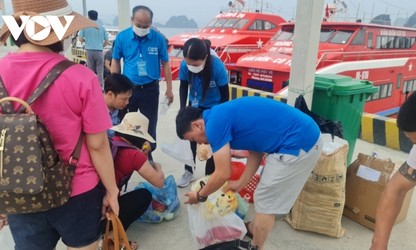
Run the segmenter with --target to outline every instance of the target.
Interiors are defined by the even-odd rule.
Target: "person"
[[[92,71],[96,73],[99,79],[102,88],[104,84],[104,79],[103,75],[104,65],[103,48],[108,44],[108,36],[105,28],[97,23],[98,15],[98,11],[93,10],[88,11],[88,16],[90,20],[94,21],[99,29],[90,27],[80,30],[78,35],[80,43],[85,43],[85,47],[87,59],[87,65]]]
[[[172,81],[172,77],[166,43],[164,37],[158,32],[151,28],[153,16],[153,12],[146,6],[139,5],[133,8],[132,13],[132,27],[125,29],[117,34],[113,51],[113,57],[111,67],[111,73],[121,73],[120,59],[124,59],[123,73],[132,81],[135,87],[129,103],[124,112],[135,111],[140,110],[149,120],[149,134],[157,141],[156,130],[158,117],[159,97],[159,81],[161,74],[160,70],[162,65],[166,81],[166,90],[165,95],[168,99],[169,104],[173,103]],[[152,150],[156,149],[156,144],[152,143]]]
[[[104,97],[109,113],[113,126],[120,124],[119,111],[125,108],[129,102],[129,98],[132,96],[133,85],[129,79],[129,78],[124,75],[115,73],[110,75],[105,79],[104,90]],[[114,136],[114,131],[110,129],[107,132],[108,137],[111,138]]]
[[[388,244],[394,223],[401,209],[403,202],[408,191],[415,187],[416,183],[416,146],[413,145],[408,157],[399,169],[387,183],[380,198],[376,211],[375,229],[370,250],[384,250],[388,249]],[[397,120],[397,126],[414,145],[416,143],[416,121],[415,117],[416,111],[416,94],[411,94],[403,104],[399,110]]]
[[[158,188],[164,187],[164,174],[159,163],[150,163],[147,157],[148,151],[150,146],[149,142],[154,142],[154,139],[147,133],[148,120],[143,114],[136,112],[129,112],[124,117],[121,123],[111,128],[116,133],[112,140],[113,141],[123,142],[132,145],[143,145],[139,148],[123,147],[119,147],[116,155],[114,159],[116,182],[120,190],[126,179],[128,180],[132,173],[136,171],[148,182]],[[152,195],[150,191],[143,188],[139,188],[121,195],[118,200],[120,208],[119,217],[125,230],[147,210],[152,200]],[[137,247],[136,242],[130,242],[133,248]]]
[[[249,249],[263,249],[266,240],[275,222],[275,215],[283,215],[289,212],[319,158],[322,147],[319,127],[310,117],[297,109],[285,104],[270,99],[259,97],[244,97],[217,105],[208,110],[204,110],[193,107],[186,107],[180,110],[176,118],[177,134],[180,138],[199,143],[211,144],[216,169],[204,187],[197,192],[189,192],[184,195],[188,198],[185,203],[193,204],[206,201],[207,196],[219,189],[229,178],[231,174],[231,155],[230,148],[249,150],[246,169],[238,181],[228,181],[228,189],[239,191],[245,187],[257,170],[264,154],[268,154],[261,178],[254,194],[255,217],[248,230],[254,235]]]
[[[111,49],[105,52],[104,57],[104,79],[109,75],[111,74],[111,69],[112,55],[114,46],[114,42],[113,41]]]
[[[227,71],[222,61],[217,57],[212,56],[210,52],[210,41],[197,38],[191,38],[185,42],[183,50],[184,59],[181,63],[179,76],[180,82],[179,97],[180,95],[180,107],[182,108],[188,105],[199,108],[203,110],[208,109],[218,104],[229,100],[228,76]],[[185,164],[185,171],[183,175],[177,182],[178,187],[187,187],[194,178],[193,167]],[[212,174],[215,168],[213,159],[212,157],[206,161],[205,174],[208,175]],[[197,146],[195,142],[191,142],[191,148],[195,162],[196,150]]]
[[[63,72],[48,89],[31,106],[33,110],[40,118],[46,126],[53,141],[55,148],[64,161],[68,161],[80,134],[84,134],[81,153],[72,182],[72,190],[70,199],[62,206],[41,212],[22,214],[7,214],[7,219],[15,244],[15,249],[54,249],[60,238],[69,249],[96,249],[102,228],[97,227],[110,208],[115,214],[119,214],[118,198],[119,190],[115,181],[114,167],[107,137],[106,130],[112,126],[110,121],[97,77],[88,69],[81,65],[75,64]],[[11,53],[0,59],[0,74],[9,95],[25,100],[31,95],[34,90],[55,65],[67,59],[60,54],[70,42],[71,36],[80,29],[88,27],[95,27],[95,23],[72,11],[66,0],[41,0],[37,1],[17,0],[11,0],[17,21],[19,21],[19,13],[28,13],[35,16],[44,13],[59,13],[59,20],[65,23],[63,15],[69,15],[74,17],[63,36],[63,41],[59,40],[53,28],[44,40],[35,40],[24,32],[14,41],[18,48],[17,52]],[[0,32],[0,44],[10,37],[10,30],[4,25]]]

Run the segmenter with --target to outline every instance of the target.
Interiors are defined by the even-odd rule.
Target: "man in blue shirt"
[[[159,81],[161,74],[161,65],[163,68],[167,86],[165,94],[170,105],[173,101],[172,82],[172,77],[166,43],[164,37],[158,32],[151,28],[153,13],[147,6],[135,6],[132,12],[132,27],[126,29],[122,31],[117,35],[113,52],[113,57],[111,67],[111,73],[121,73],[120,59],[124,58],[123,74],[130,78],[134,85],[133,93],[130,102],[125,111],[128,112],[140,110],[149,120],[149,125],[148,132],[156,141],[156,128],[158,116],[159,96]],[[151,148],[154,150],[156,146],[154,143]]]
[[[100,83],[103,89],[104,82],[103,78],[104,66],[104,60],[103,49],[108,43],[108,36],[105,28],[97,23],[98,16],[98,12],[94,10],[90,10],[88,13],[88,17],[97,24],[98,29],[96,28],[86,28],[80,31],[78,35],[81,43],[85,43],[85,47],[87,59],[87,65],[90,69],[96,73],[99,79]]]
[[[322,147],[319,127],[310,117],[299,110],[285,104],[270,99],[259,97],[244,97],[217,105],[208,110],[203,111],[197,108],[189,107],[180,110],[176,118],[177,134],[182,139],[211,145],[215,164],[215,170],[204,187],[197,192],[189,192],[184,195],[188,197],[187,203],[192,204],[206,201],[207,196],[219,189],[229,178],[231,174],[231,157],[230,148],[240,150],[250,150],[246,168],[239,181],[228,181],[230,190],[239,191],[247,185],[251,178],[255,174],[264,155],[267,154],[265,166],[259,183],[254,194],[255,215],[254,220],[247,228],[253,235],[250,249],[263,249],[264,244],[274,224],[276,215],[283,215],[289,212],[319,158]]]
[[[132,95],[133,85],[129,79],[129,78],[121,74],[111,74],[105,79],[104,94],[104,98],[107,105],[112,122],[113,126],[120,124],[119,111],[123,109],[129,104],[129,99]],[[108,137],[111,138],[113,137],[115,132],[110,129],[107,132]]]

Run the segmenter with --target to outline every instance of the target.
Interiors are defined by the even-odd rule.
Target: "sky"
[[[205,25],[217,14],[222,10],[227,9],[229,0],[130,0],[130,4],[131,8],[137,5],[146,5],[152,9],[154,13],[154,22],[158,22],[164,24],[171,16],[184,15],[195,20],[200,27]],[[347,7],[349,17],[354,18],[368,19],[377,15],[386,13],[390,14],[392,21],[398,17],[407,17],[416,12],[416,0],[343,0]],[[260,8],[263,1],[263,9],[267,9],[271,12],[279,15],[288,20],[295,18],[297,0],[246,0],[246,5],[252,10]],[[117,14],[117,0],[86,0],[87,6],[87,10],[94,9],[99,12],[99,17],[105,20],[112,20]],[[82,13],[82,0],[67,0],[76,12]],[[11,7],[11,0],[4,0],[6,7],[6,11],[10,13]],[[333,3],[335,0],[324,0],[325,3]],[[131,15],[129,12],[125,14]]]

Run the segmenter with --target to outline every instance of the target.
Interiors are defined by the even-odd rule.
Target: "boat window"
[[[380,86],[373,86],[377,89],[377,93],[376,91],[372,96],[372,100],[379,99],[380,93]]]
[[[208,24],[207,26],[206,24],[207,29],[209,27],[214,27],[216,22],[220,19],[215,18],[211,20]]]
[[[249,19],[241,19],[235,24],[234,28],[237,29],[241,29],[248,23]]]
[[[373,48],[373,33],[371,32],[372,33],[368,33],[367,47],[369,48]]]
[[[183,58],[182,48],[176,47],[175,47],[169,51],[169,57],[176,57]]]
[[[410,46],[408,48],[414,47],[412,46],[415,44],[416,38],[415,37],[411,37],[410,40]]]
[[[327,42],[329,38],[334,32],[334,30],[330,29],[322,29],[320,33],[320,37],[319,41],[322,42]]]
[[[270,22],[262,20],[257,20],[253,22],[253,23],[249,28],[249,30],[268,30],[276,28],[276,25]]]
[[[278,40],[283,41],[288,40],[292,40],[294,32],[294,30],[292,29],[288,29],[284,30],[279,30],[277,34],[271,39],[274,40]]]
[[[393,84],[391,82],[389,85],[388,83],[388,88],[387,95],[388,97],[392,96],[392,90],[393,86],[392,88]]]
[[[365,30],[359,30],[355,37],[354,38],[351,43],[353,45],[364,45],[365,43]]]
[[[229,19],[223,24],[223,28],[230,28],[234,27],[234,25],[240,20],[238,19]]]
[[[346,44],[351,36],[353,32],[354,31],[346,31],[338,30],[335,35],[330,40],[331,43],[342,44]]]
[[[218,28],[223,27],[223,26],[227,21],[229,19],[222,18],[220,19],[218,19],[217,22],[213,23],[213,25],[207,27],[214,28]]]
[[[397,76],[396,87],[396,89],[400,89],[402,79],[402,75],[400,72]]]
[[[387,92],[388,88],[387,84],[384,84],[380,86],[380,98],[384,98],[387,97]]]

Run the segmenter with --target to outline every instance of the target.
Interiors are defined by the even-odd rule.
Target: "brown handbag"
[[[32,110],[30,106],[58,77],[62,72],[74,63],[65,60],[56,65],[41,82],[27,101],[14,97],[9,97],[0,77],[0,104],[2,108],[0,115],[0,213],[10,214],[40,212],[60,206],[66,203],[70,196],[72,188],[72,179],[78,159],[80,154],[83,136],[80,136],[69,163],[63,161],[55,149],[51,138],[46,128],[40,119]],[[19,102],[22,106],[16,113],[10,102]]]
[[[110,219],[107,221],[106,226],[103,245],[104,250],[131,250],[131,248],[127,235],[121,222],[117,215],[114,212],[110,211],[109,213]],[[112,227],[112,233],[110,231],[110,224]],[[112,240],[110,237],[112,235]]]

